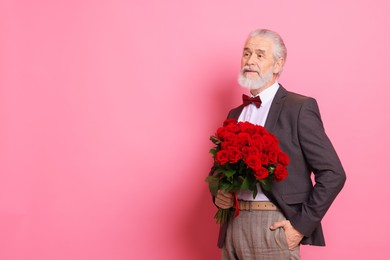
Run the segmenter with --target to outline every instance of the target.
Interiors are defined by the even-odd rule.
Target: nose
[[[255,56],[254,55],[256,54],[252,53],[248,58],[246,62],[247,65],[254,65],[255,64],[254,59],[255,61]]]

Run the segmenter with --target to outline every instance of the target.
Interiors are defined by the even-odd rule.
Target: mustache
[[[254,71],[260,74],[260,71],[257,67],[253,66],[247,66],[249,65],[245,66],[241,69],[242,74],[243,73],[249,71]]]

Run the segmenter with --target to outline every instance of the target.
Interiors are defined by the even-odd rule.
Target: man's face
[[[243,54],[241,62],[241,71],[240,75],[239,82],[244,83],[245,87],[252,89],[257,89],[265,87],[271,85],[276,79],[276,73],[278,73],[280,67],[278,62],[275,62],[273,55],[273,44],[272,40],[259,36],[255,36],[248,39],[244,46]]]
[[[272,40],[258,36],[254,36],[256,37],[249,38],[245,44],[242,57],[241,64],[241,70],[246,66],[253,66],[263,73],[267,71],[272,67],[274,63],[273,54],[273,44]],[[259,73],[253,70],[244,70],[243,75],[248,78],[252,79],[256,79],[260,77]]]

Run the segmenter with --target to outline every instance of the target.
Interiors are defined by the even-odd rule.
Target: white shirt
[[[279,88],[279,84],[276,82],[256,96],[259,96],[262,102],[260,107],[258,108],[252,103],[244,107],[239,117],[238,122],[248,121],[253,124],[264,126],[270,109],[271,105],[276,93]],[[262,191],[258,183],[258,192],[257,197],[253,198],[253,191],[240,191],[238,197],[240,200],[251,201],[269,201],[269,200]]]

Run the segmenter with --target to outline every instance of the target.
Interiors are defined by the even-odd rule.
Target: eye
[[[261,54],[257,54],[258,59],[259,58],[262,58],[264,56]]]

